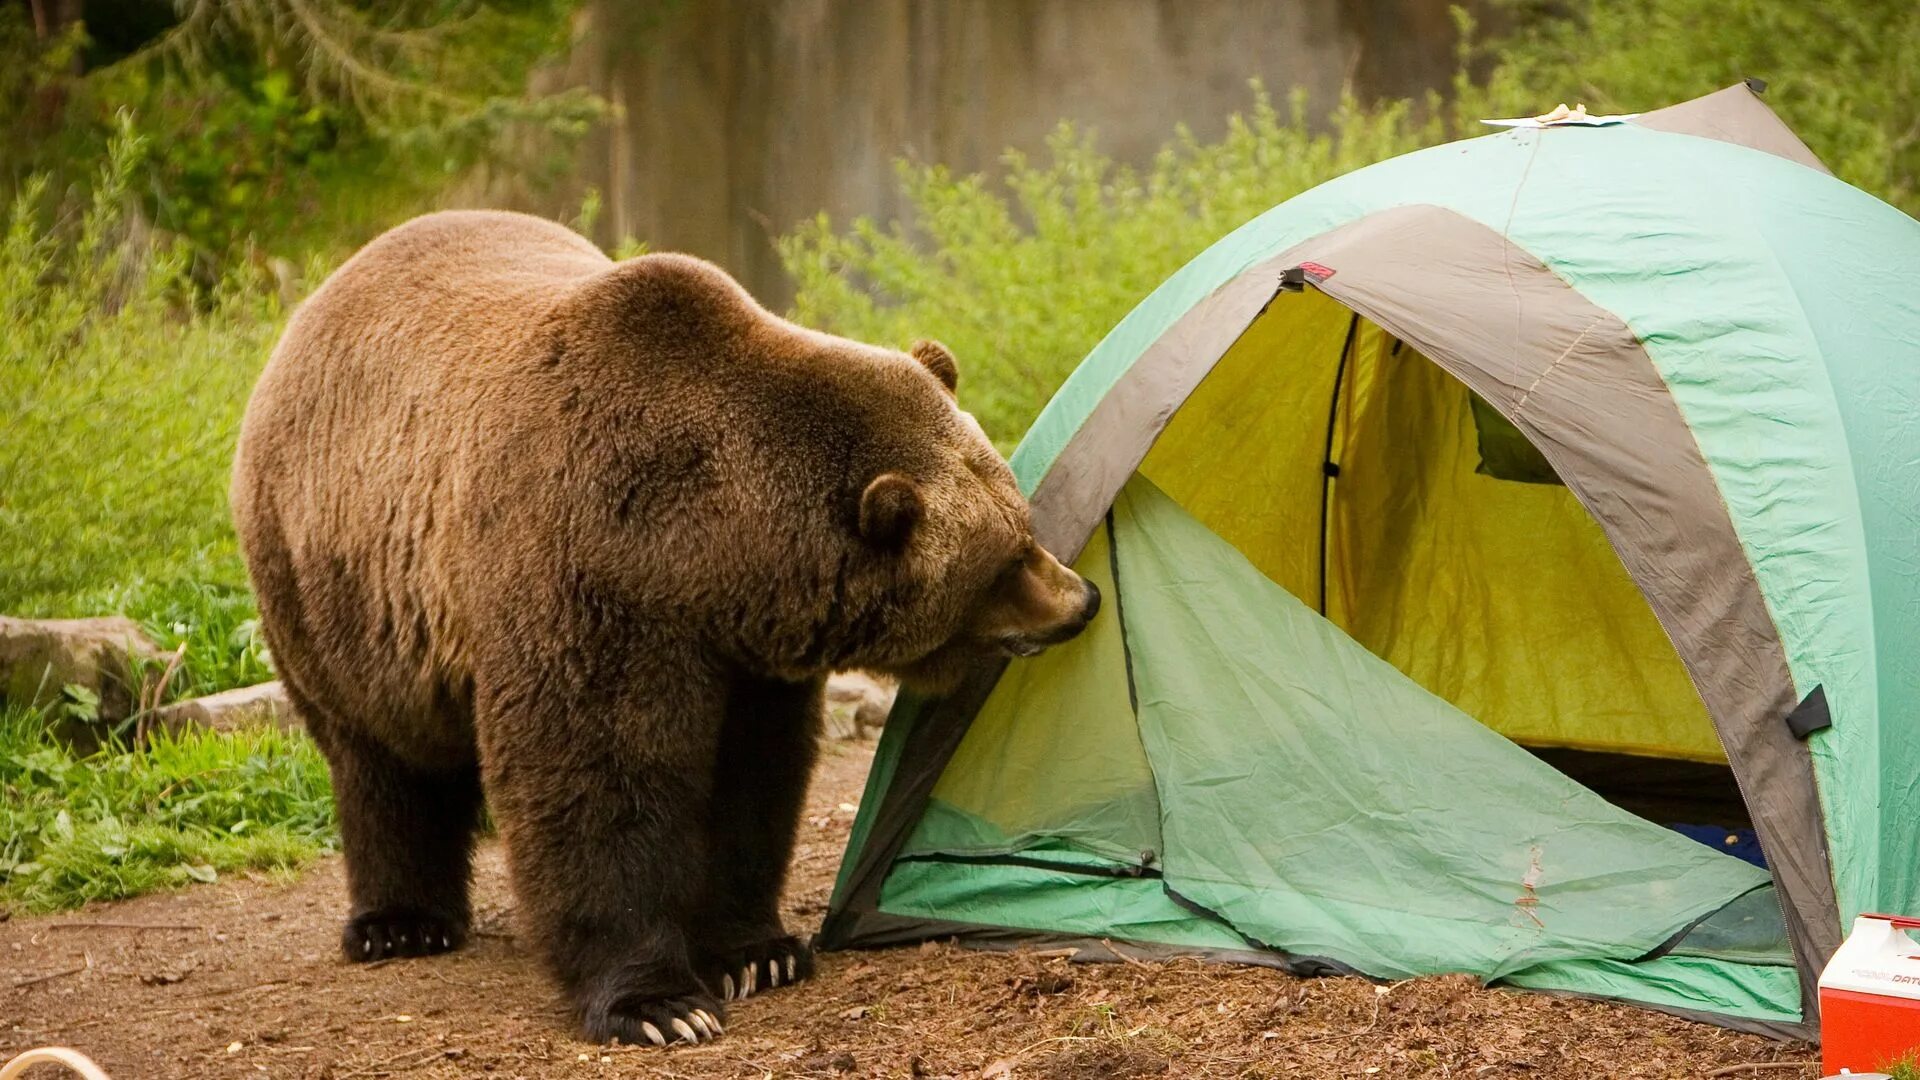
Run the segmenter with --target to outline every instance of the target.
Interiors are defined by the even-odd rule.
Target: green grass
[[[1888,1066],[1885,1071],[1893,1080],[1920,1080],[1920,1057],[1911,1054]]]
[[[233,687],[254,685],[274,678],[268,649],[260,630],[253,596],[244,584],[208,583],[176,578],[162,586],[142,584],[91,589],[79,594],[76,605],[81,612],[122,612],[142,623],[151,638],[169,653],[184,644],[183,664],[168,686],[167,700],[195,697]]]
[[[157,737],[144,749],[113,748],[82,758],[48,736],[42,715],[13,708],[0,714],[0,909],[22,913],[45,912],[204,881],[238,871],[288,871],[335,847],[337,840],[325,761],[307,737],[268,728],[236,734],[198,733]]]
[[[270,678],[252,627],[253,609],[228,515],[225,489],[229,463],[245,401],[283,319],[276,300],[233,284],[205,294],[188,281],[185,250],[154,241],[126,211],[128,182],[143,151],[139,140],[126,130],[101,168],[89,204],[64,213],[41,185],[29,184],[7,213],[0,248],[0,402],[8,418],[0,460],[0,612],[29,617],[71,617],[120,612],[138,619],[169,649],[187,642],[185,676],[174,683],[175,693],[203,692]]]
[[[120,612],[136,618],[169,651],[185,644],[184,664],[170,683],[171,699],[266,681],[272,674],[230,525],[225,495],[228,464],[247,395],[283,319],[276,300],[232,283],[208,293],[190,283],[185,250],[153,240],[124,209],[142,146],[128,129],[116,140],[86,206],[65,208],[41,185],[30,185],[7,211],[0,241],[0,405],[8,418],[0,444],[0,612],[33,617],[75,617]],[[326,765],[309,739],[276,731],[161,737],[139,750],[117,745],[85,758],[49,737],[44,715],[16,707],[0,711],[0,908],[34,913],[167,888],[242,870],[282,870],[298,866],[336,843]]]

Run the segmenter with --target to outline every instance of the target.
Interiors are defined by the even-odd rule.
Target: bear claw
[[[356,962],[369,962],[395,958],[425,956],[451,951],[463,944],[466,930],[463,923],[418,909],[406,908],[386,908],[363,913],[348,920],[342,931],[342,949],[347,959]]]
[[[781,936],[722,951],[710,970],[718,969],[720,973],[708,981],[707,986],[728,1001],[741,1000],[758,993],[804,980],[812,974],[812,953],[806,944],[793,937]]]
[[[589,1013],[583,1025],[586,1038],[600,1042],[616,1040],[634,1045],[649,1044],[661,1048],[675,1043],[696,1044],[710,1042],[724,1033],[717,1006],[708,1008],[702,995],[667,999],[628,998],[601,1013]]]

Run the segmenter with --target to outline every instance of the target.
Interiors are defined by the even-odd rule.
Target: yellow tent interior
[[[1174,418],[1140,469],[1142,474],[1270,577],[1418,683],[1513,740],[1530,745],[1724,763],[1724,752],[1678,655],[1597,524],[1565,485],[1500,479],[1483,469],[1482,433],[1501,420],[1475,407],[1468,388],[1427,359],[1326,296],[1310,290],[1280,300],[1239,339]]]

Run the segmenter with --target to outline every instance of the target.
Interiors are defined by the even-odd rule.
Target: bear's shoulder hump
[[[588,323],[616,323],[626,327],[704,335],[736,335],[778,321],[726,272],[701,258],[675,253],[656,253],[624,260],[580,283],[569,303],[569,316]]]

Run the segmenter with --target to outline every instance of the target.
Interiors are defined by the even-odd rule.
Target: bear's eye
[[[1031,553],[1031,546],[1024,548],[1003,566],[995,581],[996,586],[1002,586],[1011,583],[1023,570]]]

